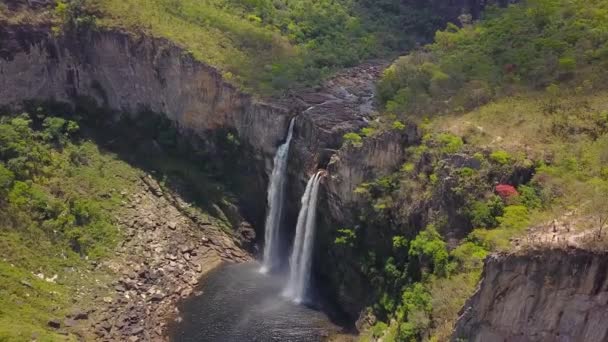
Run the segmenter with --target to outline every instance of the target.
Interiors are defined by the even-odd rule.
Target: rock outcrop
[[[192,210],[178,195],[169,191],[163,191],[157,182],[149,176],[144,176],[133,194],[123,194],[128,198],[122,211],[116,215],[116,223],[126,238],[110,260],[98,265],[99,269],[109,269],[114,279],[110,284],[104,284],[100,290],[88,289],[92,293],[84,298],[93,296],[92,300],[86,300],[84,305],[95,309],[85,312],[87,318],[81,322],[74,322],[83,318],[81,313],[72,316],[63,324],[66,328],[88,340],[96,339],[104,341],[155,341],[166,340],[167,320],[180,315],[176,308],[177,302],[183,298],[193,295],[201,295],[195,291],[200,278],[223,262],[243,262],[253,260],[238,244],[235,238],[223,232],[221,226],[228,223]]]
[[[605,323],[608,318],[608,254],[575,249],[561,250],[536,250],[522,255],[495,255],[486,260],[483,277],[476,294],[467,302],[459,319],[452,340],[485,341],[608,341],[608,327]]]
[[[136,37],[116,31],[97,31],[74,35],[70,34],[54,37],[47,27],[19,26],[0,27],[0,105],[18,104],[28,99],[51,99],[59,101],[72,102],[83,96],[95,99],[100,106],[129,113],[135,113],[143,109],[165,114],[177,124],[180,129],[194,133],[204,138],[207,132],[221,128],[235,129],[242,141],[247,143],[263,157],[271,157],[283,136],[289,121],[287,109],[257,101],[223,80],[221,74],[213,68],[197,61],[178,47],[166,40],[143,37]]]
[[[180,138],[200,151],[200,158],[216,158],[221,149],[216,141],[230,132],[237,136],[243,150],[242,158],[248,167],[241,172],[242,177],[247,179],[248,189],[242,199],[250,220],[258,226],[263,218],[264,202],[257,199],[265,197],[266,183],[276,149],[283,138],[289,122],[289,110],[279,104],[272,105],[256,99],[224,81],[219,71],[196,60],[182,49],[167,40],[103,30],[56,36],[51,33],[50,27],[26,25],[3,25],[0,29],[0,106],[18,106],[25,100],[50,100],[72,103],[93,99],[97,106],[107,108],[108,116],[112,111],[133,114],[144,112],[165,114],[181,132]]]

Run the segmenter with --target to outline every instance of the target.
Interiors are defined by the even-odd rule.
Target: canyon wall
[[[476,293],[466,304],[456,326],[453,341],[465,340],[473,342],[481,341],[608,341],[608,291],[608,254],[574,249],[568,250],[555,250],[533,251],[523,255],[498,255],[489,257],[486,261],[482,280]]]
[[[0,26],[0,105],[18,106],[22,101],[31,99],[50,100],[72,103],[83,97],[96,100],[98,106],[125,113],[136,113],[144,110],[165,115],[173,121],[183,136],[196,141],[195,145],[208,152],[215,148],[212,139],[214,132],[234,131],[247,148],[248,168],[241,171],[251,185],[248,194],[255,194],[244,199],[251,220],[258,226],[263,219],[265,191],[273,156],[286,131],[289,121],[289,109],[279,105],[271,105],[257,100],[224,81],[217,70],[199,62],[179,47],[165,40],[146,37],[140,37],[116,31],[99,31],[56,36],[51,33],[50,27],[26,25]]]
[[[0,29],[0,105],[17,104],[26,99],[49,99],[70,102],[79,96],[93,97],[100,104],[116,110],[134,113],[144,108],[159,113],[164,113],[182,128],[203,136],[207,131],[222,128],[235,128],[241,139],[264,157],[273,156],[277,143],[283,139],[288,123],[288,109],[259,102],[224,81],[218,71],[197,61],[186,52],[166,40],[143,37],[137,37],[114,31],[99,31],[76,35],[68,35],[55,38],[47,28],[8,26]]]

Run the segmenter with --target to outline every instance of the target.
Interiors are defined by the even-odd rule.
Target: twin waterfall
[[[301,201],[301,207],[297,221],[296,231],[292,253],[290,259],[290,270],[289,279],[283,295],[298,303],[305,301],[311,276],[312,256],[314,242],[317,202],[320,181],[325,175],[325,171],[319,171],[310,178]],[[292,138],[295,118],[292,118],[285,143],[280,146],[276,153],[267,196],[268,204],[268,210],[265,225],[265,244],[262,267],[260,271],[265,274],[279,264],[280,251],[279,244],[279,231],[283,215],[289,148]]]
[[[295,118],[292,118],[290,123],[286,141],[279,147],[275,156],[273,170],[271,176],[267,195],[268,209],[265,225],[265,243],[262,268],[260,272],[265,273],[271,270],[277,264],[280,250],[279,245],[279,233],[283,212],[287,166],[290,144],[292,137]]]
[[[301,201],[301,208],[298,216],[295,239],[291,257],[290,258],[290,271],[288,283],[284,293],[285,296],[293,299],[296,303],[300,303],[305,300],[310,279],[312,259],[312,254],[314,239],[316,218],[317,200],[320,181],[324,175],[324,171],[320,171],[311,177],[307,184],[306,189]]]

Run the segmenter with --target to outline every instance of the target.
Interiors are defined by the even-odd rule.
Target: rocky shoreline
[[[99,289],[90,289],[93,301],[77,300],[74,311],[64,319],[50,320],[49,326],[60,331],[73,334],[81,340],[120,341],[167,341],[167,325],[172,319],[180,320],[177,302],[189,296],[203,294],[195,289],[201,277],[225,262],[246,262],[254,259],[239,246],[238,239],[222,230],[229,224],[194,210],[176,194],[164,189],[149,175],[145,175],[137,185],[138,191],[132,194],[125,194],[130,200],[123,202],[124,210],[115,217],[124,239],[116,251],[113,259],[96,265],[96,271],[112,274],[110,283],[100,284]]]

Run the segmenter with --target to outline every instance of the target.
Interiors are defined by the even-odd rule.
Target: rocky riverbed
[[[202,276],[224,263],[250,262],[253,258],[240,247],[236,237],[224,232],[228,223],[196,211],[178,195],[161,187],[149,174],[142,177],[137,187],[138,191],[127,195],[129,200],[124,202],[124,210],[116,215],[116,221],[124,236],[124,241],[118,248],[113,259],[97,265],[94,272],[110,274],[108,282],[99,281],[99,288],[91,289],[82,298],[92,297],[92,302],[85,300],[77,300],[72,314],[65,318],[52,320],[49,325],[56,329],[74,334],[84,340],[119,341],[167,341],[166,325],[169,320],[180,317],[175,305],[180,299],[197,294],[195,290]],[[240,229],[246,233],[252,233],[246,229]],[[242,226],[248,227],[244,221]]]

